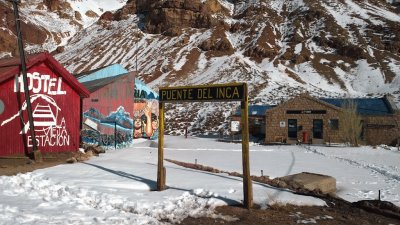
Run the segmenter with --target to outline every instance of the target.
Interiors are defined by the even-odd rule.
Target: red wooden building
[[[94,142],[103,145],[112,145],[132,141],[133,125],[132,119],[134,98],[135,72],[129,72],[118,63],[108,66],[76,75],[78,79],[90,92],[90,98],[83,100],[83,124],[82,141],[90,143]],[[115,134],[117,138],[115,140]]]
[[[82,98],[89,97],[89,91],[77,81],[75,77],[71,74],[47,52],[28,56],[26,60],[27,68],[28,83],[31,99],[36,140],[38,145],[38,149],[43,153],[73,151],[77,151],[79,147],[81,114],[81,104]],[[32,139],[29,124],[19,58],[0,59],[0,156],[21,155],[26,155],[32,151]]]
[[[90,91],[90,98],[83,100],[83,112],[86,112],[92,108],[96,109],[100,114],[108,116],[111,113],[116,111],[122,107],[125,112],[131,113],[133,109],[134,84],[135,76],[135,72],[131,72],[119,75],[95,80],[81,83],[86,88]]]

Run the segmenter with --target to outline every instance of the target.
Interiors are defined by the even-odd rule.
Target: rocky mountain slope
[[[120,8],[125,4],[125,0],[110,0],[106,1],[88,0],[72,0],[68,1],[60,0],[22,0],[19,6],[21,21],[21,30],[26,46],[25,50],[29,53],[47,50],[50,51],[56,50],[59,46],[59,52],[68,41],[78,32],[83,30],[97,21],[101,14],[108,10],[112,10]],[[16,39],[15,23],[12,4],[9,0],[0,0],[0,58],[12,56],[18,54]]]
[[[262,103],[275,104],[288,97],[305,92],[322,97],[359,97],[391,94],[395,96],[395,100],[400,106],[400,7],[382,0],[177,0],[111,0],[109,5],[102,8],[99,0],[36,0],[21,4],[22,16],[27,23],[23,27],[28,51],[43,49],[54,51],[57,59],[72,73],[78,73],[118,62],[128,69],[138,71],[139,77],[155,89],[162,86],[239,82],[249,82],[249,95],[251,103]],[[183,125],[190,121],[192,131],[227,117],[236,104],[198,104],[171,105],[170,116],[180,115],[171,127]],[[0,11],[4,12],[0,24],[0,57],[16,54],[10,4],[0,0]],[[226,127],[226,123],[221,123],[213,131]]]

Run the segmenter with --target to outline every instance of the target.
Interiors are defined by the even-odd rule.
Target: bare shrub
[[[360,142],[360,136],[362,129],[362,125],[361,118],[357,112],[357,106],[356,102],[352,100],[347,100],[344,104],[342,108],[343,109],[341,113],[340,114],[340,125],[344,138],[345,142],[349,143],[352,146],[358,147]]]

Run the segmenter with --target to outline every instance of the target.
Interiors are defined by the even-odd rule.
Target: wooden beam
[[[241,111],[242,133],[242,155],[243,177],[243,185],[244,199],[243,203],[245,208],[250,209],[253,205],[253,196],[252,183],[250,175],[249,151],[249,138],[248,115],[248,103],[247,88],[247,84],[245,84],[245,100],[241,102]]]
[[[158,146],[158,161],[157,186],[157,190],[160,191],[165,190],[165,176],[166,174],[165,169],[163,165],[164,159],[164,103],[160,102],[159,103],[159,125]]]

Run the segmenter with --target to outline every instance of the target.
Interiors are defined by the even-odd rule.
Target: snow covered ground
[[[0,176],[0,224],[154,224],[165,224],[179,221],[188,216],[204,216],[223,217],[214,213],[213,209],[219,205],[240,203],[243,198],[242,179],[221,174],[216,174],[188,169],[166,162],[168,191],[156,192],[157,146],[155,142],[141,140],[135,142],[132,147],[119,150],[111,150],[84,163],[61,165],[14,176]],[[381,198],[400,206],[400,152],[393,148],[389,150],[381,148],[364,147],[356,148],[310,146],[266,146],[250,145],[250,163],[252,175],[260,175],[262,169],[265,175],[274,177],[306,171],[331,175],[337,179],[338,195],[346,200],[353,201],[378,198],[378,191],[381,190]],[[190,138],[166,136],[165,145],[165,158],[205,165],[224,170],[241,172],[241,145],[217,142],[213,139]],[[310,197],[295,195],[286,190],[281,190],[262,184],[253,183],[254,202],[263,206],[275,203],[288,203],[302,205],[326,205],[323,201]]]

